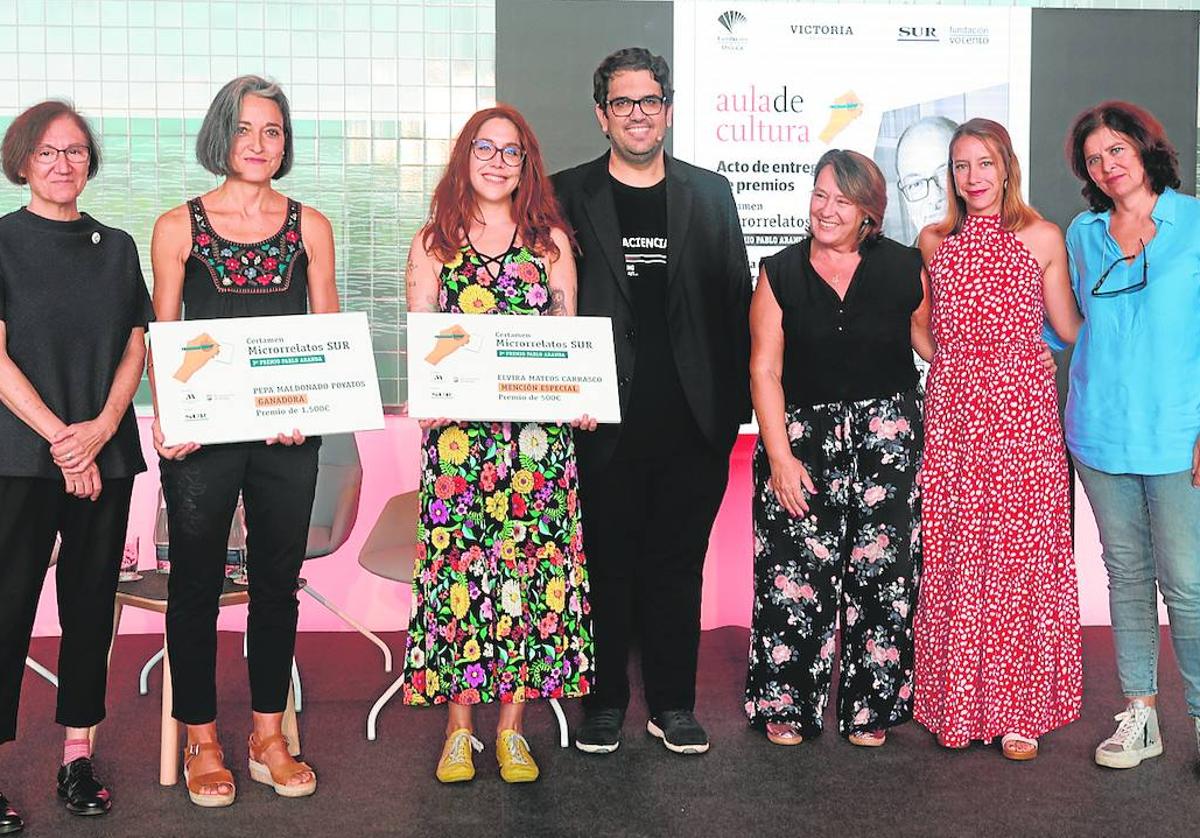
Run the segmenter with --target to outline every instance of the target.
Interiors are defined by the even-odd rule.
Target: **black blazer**
[[[667,325],[681,384],[699,430],[717,450],[729,451],[740,424],[750,418],[749,369],[749,307],[751,288],[748,260],[736,208],[728,181],[722,175],[667,157],[666,162],[668,236]],[[578,241],[578,315],[612,317],[622,415],[626,414],[636,358],[636,321],[608,168],[608,153],[597,159],[552,176],[557,198]],[[601,425],[596,432],[576,434],[578,456],[594,467],[602,467],[613,457],[621,426]]]

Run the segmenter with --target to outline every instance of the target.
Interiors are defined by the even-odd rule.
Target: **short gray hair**
[[[223,177],[229,174],[229,157],[239,122],[242,102],[246,95],[258,96],[276,102],[282,114],[285,143],[281,163],[273,178],[277,180],[289,173],[293,160],[293,136],[288,99],[278,84],[256,75],[243,75],[232,80],[221,88],[210,105],[196,140],[196,158],[206,170]]]

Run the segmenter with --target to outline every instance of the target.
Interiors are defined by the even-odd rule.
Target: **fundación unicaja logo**
[[[742,12],[735,10],[729,10],[722,13],[717,19],[718,23],[731,35],[736,35],[739,27],[746,22],[747,18]]]
[[[748,21],[745,15],[737,10],[727,10],[717,17],[717,22],[728,34],[718,33],[716,38],[719,49],[726,51],[740,52],[744,51],[748,43],[748,38],[737,34],[743,32]]]

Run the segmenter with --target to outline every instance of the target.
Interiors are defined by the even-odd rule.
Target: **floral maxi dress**
[[[568,425],[471,422],[425,431],[422,439],[419,525],[411,614],[404,667],[403,698],[405,704],[520,702],[528,699],[574,697],[588,693],[593,655],[573,439]],[[482,257],[467,244],[441,271],[439,309],[452,313],[538,316],[546,313],[550,297],[544,261],[521,245],[494,259]],[[494,276],[487,264],[500,266]]]
[[[1068,474],[1053,377],[1038,361],[1044,312],[1041,268],[1029,250],[994,217],[968,216],[960,233],[946,238],[930,261],[936,353],[927,382],[925,447],[922,461],[924,572],[915,624],[916,668],[915,718],[951,747],[1013,733],[1034,738],[1077,719],[1081,707],[1082,683],[1078,595],[1070,532]]]

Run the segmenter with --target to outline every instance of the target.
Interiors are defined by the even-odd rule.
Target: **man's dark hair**
[[[649,71],[661,88],[663,98],[668,102],[672,100],[671,71],[666,59],[642,47],[630,47],[616,51],[605,58],[593,74],[593,94],[596,104],[603,109],[607,104],[609,82],[614,75],[621,72],[644,70]]]

